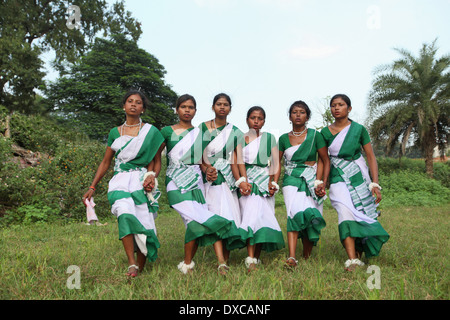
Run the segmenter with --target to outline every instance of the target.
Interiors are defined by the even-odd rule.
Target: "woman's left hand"
[[[372,191],[372,195],[375,197],[376,197],[375,203],[378,204],[382,199],[381,192],[378,187],[373,187]]]

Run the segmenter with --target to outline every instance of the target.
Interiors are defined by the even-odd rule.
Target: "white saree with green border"
[[[356,122],[352,121],[352,123],[336,135],[329,146],[329,151],[332,169],[329,194],[332,205],[336,210],[338,214],[339,228],[339,233],[341,241],[349,237],[354,237],[357,250],[365,253],[367,258],[379,255],[382,245],[389,239],[389,235],[377,220],[379,213],[373,197],[368,187],[371,182],[369,171],[364,158],[360,153],[361,143],[361,137],[363,133],[364,127]]]
[[[240,234],[238,229],[241,222],[241,216],[234,177],[231,170],[231,164],[233,153],[235,149],[242,139],[243,133],[236,127],[229,123],[210,132],[204,123],[202,123],[203,139],[209,142],[205,149],[205,154],[211,164],[217,169],[218,175],[217,179],[212,182],[206,181],[206,175],[203,174],[205,184],[205,196],[206,202],[210,211],[230,221],[232,226],[229,231],[222,236],[222,241],[228,250],[238,249],[244,246],[240,240]]]
[[[240,196],[239,201],[242,217],[242,221],[239,230],[241,234],[241,240],[244,244],[248,241],[250,245],[258,244],[262,244],[262,250],[269,252],[281,249],[285,246],[283,235],[280,227],[275,215],[275,197],[269,197],[269,161],[271,157],[272,148],[276,146],[275,138],[269,133],[263,132],[260,136],[243,147],[243,160],[245,163],[248,181],[252,186],[251,194],[247,196]]]
[[[134,137],[125,135],[121,137],[117,128],[112,129],[108,140],[108,144],[115,153],[114,177],[109,181],[108,195],[108,199],[111,205],[111,212],[118,218],[119,240],[130,234],[134,235],[135,243],[139,249],[147,258],[151,262],[157,260],[157,251],[160,246],[157,236],[155,224],[155,219],[157,215],[158,205],[157,201],[150,203],[143,188],[143,179],[144,175],[147,171],[147,166],[153,159],[156,153],[163,141],[163,137],[157,128],[149,124],[145,124],[141,129],[138,136]],[[158,190],[157,195],[161,194]]]
[[[323,202],[327,196],[320,198],[315,194],[314,185],[316,178],[317,164],[313,166],[306,165],[305,162],[310,161],[316,161],[317,154],[317,150],[326,145],[320,133],[313,129],[308,129],[305,140],[302,144],[293,146],[290,143],[288,134],[282,135],[279,141],[280,150],[284,152],[284,159],[285,171],[282,189],[287,212],[287,232],[299,232],[299,238],[307,237],[315,246],[319,240],[321,231],[326,225],[323,215]]]
[[[168,166],[166,173],[166,189],[170,206],[180,214],[186,228],[185,243],[195,240],[199,246],[205,246],[213,244],[223,236],[231,228],[231,222],[209,211],[205,199],[205,194],[201,171],[199,164],[202,158],[203,150],[203,139],[199,128],[193,128],[185,131],[177,136],[171,127],[164,127],[162,132],[166,142]]]

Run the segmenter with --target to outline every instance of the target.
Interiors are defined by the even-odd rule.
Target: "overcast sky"
[[[353,119],[363,124],[367,115],[367,97],[370,90],[374,71],[377,66],[390,63],[401,56],[393,48],[404,48],[417,55],[423,43],[430,43],[437,37],[438,57],[450,52],[450,0],[314,0],[125,0],[126,7],[142,24],[143,33],[138,43],[141,48],[154,55],[165,68],[167,72],[165,80],[177,94],[191,93],[197,100],[197,114],[193,125],[213,118],[211,107],[214,95],[223,91],[231,96],[233,108],[228,120],[246,132],[245,114],[251,106],[260,105],[266,110],[267,116],[264,129],[278,136],[291,130],[287,114],[288,107],[296,100],[304,100],[314,112],[309,127],[321,126],[320,108],[326,108],[325,99],[337,93],[345,93],[351,98],[353,106]]]

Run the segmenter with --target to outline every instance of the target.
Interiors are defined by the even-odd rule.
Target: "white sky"
[[[392,48],[405,48],[417,56],[423,43],[430,43],[437,37],[438,57],[450,52],[450,0],[229,0],[125,0],[126,7],[142,25],[143,33],[138,43],[139,47],[154,55],[165,68],[167,72],[165,80],[178,95],[189,93],[195,97],[197,102],[197,113],[193,125],[214,118],[211,108],[213,97],[223,91],[231,96],[233,108],[228,120],[245,132],[248,128],[245,121],[247,109],[254,105],[261,105],[266,111],[267,117],[264,129],[278,136],[291,130],[287,114],[288,107],[296,100],[304,100],[314,112],[309,127],[321,126],[320,108],[325,108],[325,98],[338,93],[345,93],[351,98],[353,107],[352,119],[361,123],[366,120],[367,102],[374,70],[377,66],[390,63],[401,56]]]

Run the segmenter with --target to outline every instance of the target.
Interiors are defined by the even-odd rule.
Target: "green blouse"
[[[338,157],[347,160],[354,160],[358,159],[361,155],[361,147],[371,142],[369,134],[366,128],[360,124],[356,122],[352,121],[351,125],[352,127],[350,128],[339,152]],[[327,126],[321,130],[321,132],[327,145],[330,146],[336,137],[339,133],[333,135]],[[338,169],[331,165],[330,176],[330,183],[344,182],[339,173]]]
[[[203,151],[207,144],[207,142],[202,141],[202,136],[201,131],[190,149],[190,151],[186,154],[179,160],[186,164],[197,164],[201,163]],[[176,134],[171,126],[167,126],[161,129],[161,133],[164,139],[164,143],[166,144],[167,150],[166,157],[175,145],[179,142],[191,131],[196,127],[189,128],[178,135]]]

